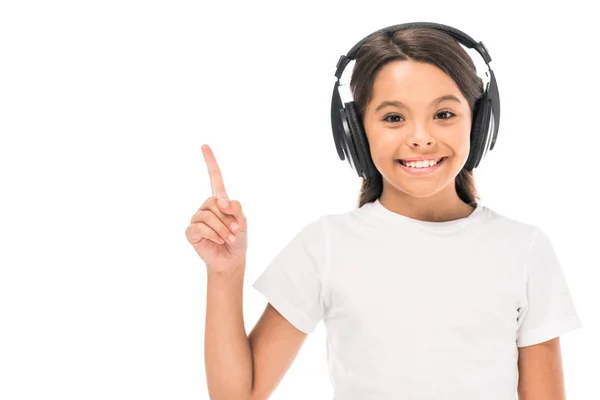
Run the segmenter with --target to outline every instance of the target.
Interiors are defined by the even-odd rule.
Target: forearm
[[[205,364],[207,383],[210,399],[214,400],[225,399],[249,399],[251,394],[253,369],[251,349],[245,328],[243,316],[243,289],[245,264],[230,272],[222,273],[208,273],[207,302],[205,329]]]

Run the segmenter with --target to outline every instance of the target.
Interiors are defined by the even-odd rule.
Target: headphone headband
[[[380,29],[368,35],[351,48],[346,55],[342,55],[337,63],[335,76],[340,79],[343,72],[348,63],[355,58],[356,54],[362,45],[373,37],[382,33],[390,35],[398,31],[416,27],[421,28],[428,28],[440,30],[448,34],[468,48],[475,49],[481,55],[489,69],[489,64],[492,60],[486,47],[482,41],[477,42],[467,34],[447,25],[428,22],[413,22],[411,23],[397,24]]]

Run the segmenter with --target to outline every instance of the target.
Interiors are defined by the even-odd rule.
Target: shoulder
[[[325,213],[314,215],[298,228],[292,236],[291,243],[295,243],[297,247],[314,251],[325,252],[329,249],[331,237],[337,237],[341,235],[345,237],[351,232],[361,232],[364,227],[364,222],[369,220],[363,216],[364,210],[360,208],[351,208],[344,211]]]
[[[506,239],[507,240],[515,240],[523,243],[523,241],[532,243],[541,231],[540,227],[526,220],[512,217],[498,211],[488,206],[480,205],[482,207],[479,220],[484,227],[488,228],[490,233]]]

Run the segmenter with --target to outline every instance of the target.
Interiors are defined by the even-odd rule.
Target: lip
[[[396,160],[396,164],[404,171],[409,174],[414,175],[422,176],[431,174],[438,170],[446,161],[448,157],[443,157],[444,159],[432,167],[419,168],[415,168],[407,167],[401,164],[399,160]]]

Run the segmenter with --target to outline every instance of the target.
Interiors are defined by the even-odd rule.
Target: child
[[[562,270],[548,236],[540,228],[502,216],[478,201],[472,171],[494,144],[498,129],[500,105],[495,78],[490,68],[490,84],[485,89],[471,58],[458,42],[474,47],[490,63],[486,48],[463,33],[443,25],[423,23],[389,27],[365,38],[338,62],[337,78],[351,57],[356,59],[350,84],[355,102],[342,105],[335,83],[332,105],[332,122],[338,155],[347,159],[364,180],[356,210],[321,217],[307,224],[280,252],[252,286],[268,299],[266,310],[248,337],[245,333],[241,302],[247,240],[247,223],[239,202],[217,203],[218,198],[228,198],[211,148],[202,146],[214,190],[186,231],[189,240],[208,267],[208,283],[205,348],[206,375],[211,399],[267,399],[286,373],[306,337],[323,319],[327,333],[327,355],[335,400],[398,399],[491,400],[522,399],[565,399],[558,337],[581,326]]]

